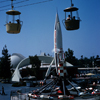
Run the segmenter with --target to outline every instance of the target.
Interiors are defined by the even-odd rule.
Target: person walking
[[[5,95],[4,88],[2,85],[2,95]]]

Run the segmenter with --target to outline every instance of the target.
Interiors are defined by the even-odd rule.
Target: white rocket
[[[55,25],[54,30],[54,52],[56,53],[60,53],[58,52],[63,51],[62,46],[62,35],[61,28],[59,20],[58,13],[56,15]]]
[[[62,39],[62,35],[61,28],[58,15],[57,13],[56,16],[55,26],[54,33],[54,48],[55,60],[56,72],[59,76],[66,77],[66,75],[69,75],[67,73],[65,60],[63,56],[63,52]]]
[[[62,40],[62,35],[61,28],[59,20],[58,13],[56,13],[56,17],[54,31],[54,50],[55,62],[56,68],[60,59],[61,61],[63,58],[63,53]]]
[[[56,17],[54,29],[54,58],[49,67],[46,73],[45,77],[49,76],[51,68],[52,65],[55,60],[56,72],[57,74],[58,72],[58,68],[59,60],[62,61],[63,59],[63,53],[62,40],[62,35],[61,28],[59,20],[58,13],[56,13]]]

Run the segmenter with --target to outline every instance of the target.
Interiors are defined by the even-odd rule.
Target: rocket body
[[[63,58],[63,54],[62,41],[62,34],[59,20],[58,14],[56,12],[56,17],[54,29],[54,60],[51,62],[50,66],[47,71],[45,77],[49,76],[51,68],[51,66],[53,62],[54,61],[55,61],[56,71],[57,75],[59,71],[58,68],[59,59],[60,60],[64,59]]]
[[[54,35],[54,47],[55,53],[60,53],[58,52],[62,50],[62,35],[61,28],[59,20],[58,14],[56,14],[55,26]]]
[[[55,59],[56,73],[60,76],[66,77],[67,73],[66,68],[66,64],[63,56],[63,52],[62,39],[62,35],[61,28],[58,15],[57,13],[56,15],[55,27],[54,34],[54,49]]]
[[[58,64],[60,58],[61,61],[63,58],[63,53],[62,40],[62,35],[61,28],[59,20],[58,14],[56,14],[55,26],[54,29],[55,27],[54,32],[54,52],[56,61],[54,62]]]

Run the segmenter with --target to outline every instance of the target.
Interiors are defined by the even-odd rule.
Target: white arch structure
[[[14,59],[11,59],[12,64],[14,64],[15,62],[16,64],[15,64],[16,66],[14,66],[16,68],[13,74],[12,77],[11,81],[19,82],[22,77],[19,70],[19,68],[30,65],[30,59],[29,58],[26,58],[20,54],[14,53],[11,57],[11,58],[14,58]],[[41,60],[42,65],[43,63],[50,64],[54,58],[54,57],[51,57],[51,56],[44,56],[43,54],[42,56],[38,56],[39,60]],[[74,66],[71,64],[67,62],[66,62],[66,66]],[[12,57],[12,56],[15,56],[15,57]],[[53,63],[53,64],[55,64]],[[16,63],[17,62],[17,63]]]
[[[19,64],[17,66],[12,76],[11,82],[12,81],[14,81],[19,82],[22,77],[21,76],[19,70],[19,68],[24,66],[29,65],[30,62],[29,58],[24,58],[26,59],[21,60]]]
[[[18,53],[13,53],[11,57],[10,56],[11,61],[11,65],[13,65],[13,68],[17,68],[16,67],[21,60],[22,60],[26,58],[22,55]]]
[[[19,69],[20,68],[24,66],[30,65],[30,59],[29,58],[25,58],[21,60],[18,64],[12,76],[12,77],[11,81],[14,81],[19,82],[21,78],[22,78],[20,74]],[[50,64],[53,59],[53,57],[47,56],[38,56],[39,60],[41,60],[42,63],[46,63]]]

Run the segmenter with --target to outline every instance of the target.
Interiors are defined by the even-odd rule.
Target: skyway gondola
[[[20,33],[21,28],[22,24],[22,21],[20,21],[20,16],[21,12],[14,10],[13,9],[13,0],[11,0],[12,9],[6,12],[7,16],[6,23],[6,29],[7,33],[16,34]],[[12,16],[12,20],[10,21],[8,20],[8,16]],[[18,16],[18,19],[15,19],[15,16],[17,18]]]
[[[78,8],[77,7],[73,7],[72,0],[71,1],[71,7],[64,9],[65,15],[65,19],[63,21],[64,27],[65,25],[66,30],[75,30],[79,29],[80,19],[78,15]],[[70,16],[69,14],[67,18],[66,16],[66,13],[69,12],[70,12]],[[73,12],[76,12],[76,16],[73,16]]]

